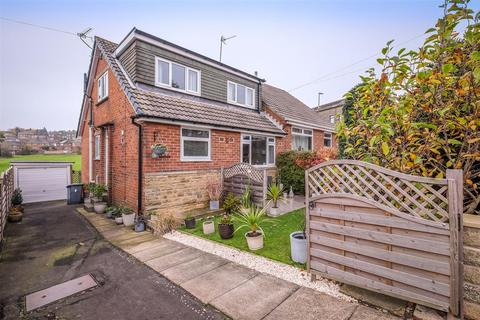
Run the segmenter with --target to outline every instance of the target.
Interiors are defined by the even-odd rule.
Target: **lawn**
[[[70,162],[74,162],[73,166],[73,170],[81,170],[81,155],[71,154],[46,155],[46,154],[37,154],[33,155],[18,155],[10,158],[0,157],[0,172],[5,171],[9,166],[11,161],[23,160],[30,161],[56,161],[60,162],[63,161]]]
[[[266,236],[264,240],[264,248],[256,251],[249,251],[244,235],[249,229],[240,229],[235,233],[233,238],[225,240],[221,239],[218,230],[218,222],[221,217],[215,217],[215,225],[216,233],[209,235],[204,235],[202,229],[202,221],[197,221],[196,229],[187,229],[183,225],[179,230],[196,236],[214,241],[265,257],[274,260],[301,268],[305,268],[305,265],[293,262],[290,257],[290,240],[289,236],[292,232],[302,230],[303,226],[305,211],[304,209],[299,209],[275,218],[267,218],[272,222],[264,224],[263,228]]]

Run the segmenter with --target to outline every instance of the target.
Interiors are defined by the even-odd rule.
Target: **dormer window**
[[[155,72],[155,86],[168,87],[177,91],[182,91],[193,94],[200,94],[200,71],[162,58],[156,57]]]
[[[98,80],[98,98],[97,102],[99,102],[107,98],[108,96],[108,72],[106,72],[102,74]]]
[[[251,108],[254,108],[254,100],[255,90],[246,86],[229,81],[227,83],[227,101],[230,103],[239,105]]]

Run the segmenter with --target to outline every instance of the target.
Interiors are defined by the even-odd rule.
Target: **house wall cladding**
[[[180,55],[144,42],[137,40],[124,52],[120,58],[121,63],[133,81],[142,83],[153,86],[155,85],[155,56],[160,57],[201,71],[201,96],[205,98],[222,102],[227,103],[227,80],[229,80],[255,89],[255,102],[257,109],[261,98],[261,91],[257,82],[250,81],[214,67]],[[257,93],[260,91],[260,100]]]
[[[209,199],[206,190],[206,185],[210,179],[216,179],[220,182],[220,170],[210,170],[205,170],[150,173],[145,175],[145,207],[147,211],[155,211],[159,216],[167,214],[171,214],[179,218],[184,216],[185,212],[196,209],[205,208],[208,204]]]
[[[471,319],[480,319],[480,216],[464,215],[464,297],[465,317]]]
[[[112,202],[116,204],[124,203],[135,209],[137,205],[137,163],[138,129],[131,122],[130,117],[134,114],[132,106],[123,92],[110,68],[108,68],[105,60],[100,59],[94,74],[93,85],[90,94],[92,98],[93,116],[94,125],[96,129],[92,138],[97,132],[100,136],[100,160],[93,160],[93,180],[98,176],[98,183],[105,183],[105,158],[104,149],[105,130],[97,126],[111,121],[113,126],[109,127],[109,173],[109,192]],[[88,183],[89,165],[89,128],[88,124],[89,118],[89,110],[86,110],[86,118],[83,124],[82,145],[82,183]],[[97,80],[108,69],[108,98],[98,104]],[[92,151],[94,152],[94,144],[92,140]]]

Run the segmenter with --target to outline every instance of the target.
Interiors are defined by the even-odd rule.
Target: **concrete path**
[[[31,205],[26,205],[23,222],[16,224],[7,224],[5,244],[0,254],[0,319],[116,319],[179,319],[225,319],[224,315],[211,306],[207,306],[188,292],[108,242],[78,213],[75,207],[65,205],[64,202],[51,202]],[[99,286],[59,300],[31,312],[25,312],[25,295],[51,287],[88,274],[93,276]],[[127,249],[133,246],[142,249],[141,244],[147,243],[149,248],[159,243],[159,239],[146,232],[142,234],[136,234],[125,228],[115,226],[102,217],[90,217],[91,222],[113,243]]]
[[[149,234],[137,233],[127,229],[115,226],[114,222],[94,213],[89,213],[81,208],[80,213],[86,217],[109,241],[170,280],[188,291],[204,303],[212,306],[233,319],[256,320],[263,319],[274,320],[301,319],[305,320],[314,319],[329,319],[333,320],[342,319],[364,319],[394,320],[399,318],[380,311],[354,303],[349,303],[304,287],[246,268],[219,257],[173,241],[162,238],[157,238]]]

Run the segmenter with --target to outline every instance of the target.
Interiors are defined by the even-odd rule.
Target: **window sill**
[[[104,102],[108,100],[108,96],[105,97],[97,102],[95,105],[98,106],[100,105]]]
[[[213,160],[209,159],[193,159],[185,158],[181,158],[180,161],[183,162],[210,162]]]
[[[94,158],[93,160],[96,161],[100,161],[102,159],[98,158]]]

